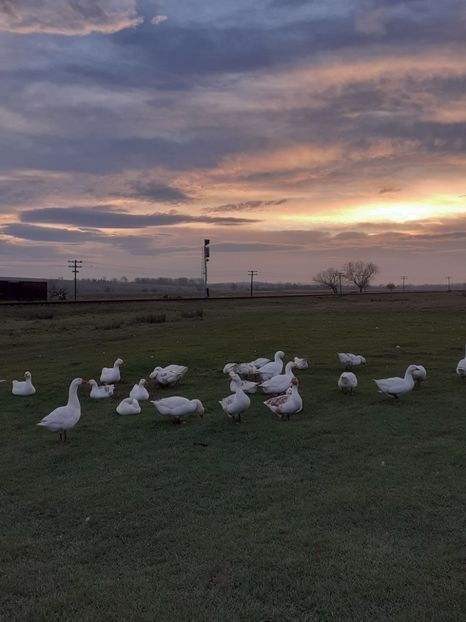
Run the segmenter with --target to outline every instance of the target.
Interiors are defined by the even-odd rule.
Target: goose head
[[[196,411],[195,411],[199,416],[202,419],[204,415],[205,411],[205,409],[201,401],[197,399],[193,400],[192,400],[196,405]]]
[[[32,376],[31,372],[27,371],[24,373],[24,377],[26,381],[31,380]]]
[[[285,354],[283,351],[277,351],[274,356],[275,361],[276,361],[280,360],[284,358]]]
[[[152,379],[156,378],[159,372],[163,370],[162,369],[160,366],[156,366],[158,367],[155,367],[151,373],[150,372],[149,378]]]
[[[114,363],[114,367],[119,367],[124,364],[124,362],[121,358],[117,358]]]
[[[94,386],[98,386],[96,380],[94,379],[90,379],[89,381],[88,379],[88,384],[94,387]]]

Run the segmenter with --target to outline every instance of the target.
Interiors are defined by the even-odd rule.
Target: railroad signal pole
[[[252,298],[253,294],[254,276],[258,275],[258,271],[254,270],[249,270],[248,273],[250,277],[250,295]]]
[[[202,251],[203,271],[204,284],[205,290],[205,294],[207,298],[209,297],[208,276],[207,268],[207,264],[210,258],[210,239],[204,239],[204,243]]]
[[[404,275],[400,277],[402,280],[402,291],[405,292],[405,282],[407,277]]]
[[[447,291],[451,292],[451,276],[447,276],[448,287]]]
[[[77,274],[78,274],[83,262],[80,260],[75,259],[73,260],[68,260],[68,265],[71,269],[71,270],[74,275],[74,299],[76,302],[77,298]]]

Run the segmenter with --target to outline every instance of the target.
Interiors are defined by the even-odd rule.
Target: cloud
[[[70,229],[37,226],[18,223],[12,223],[0,226],[0,233],[13,237],[29,240],[36,241],[67,243],[78,243],[89,240],[91,236],[86,232],[79,230],[68,230]]]
[[[151,24],[158,26],[160,24],[168,20],[168,16],[164,15],[157,15],[151,18]]]
[[[193,216],[172,211],[167,213],[138,214],[120,211],[111,206],[97,206],[91,207],[46,208],[25,210],[20,213],[21,222],[30,222],[64,224],[80,227],[89,227],[107,229],[145,228],[156,226],[164,226],[191,223],[203,223],[230,226],[248,224],[260,221],[245,218],[225,217]]]
[[[279,199],[275,200],[253,200],[236,203],[225,204],[216,207],[204,208],[203,212],[210,213],[236,211],[252,211],[261,209],[265,207],[278,206],[282,205],[287,202],[288,199]]]
[[[298,250],[300,247],[299,245],[291,244],[256,243],[225,242],[226,243],[217,243],[211,245],[213,251],[218,252],[259,252],[282,251]]]
[[[137,14],[137,0],[42,0],[38,2],[34,0],[21,0],[21,2],[12,2],[12,0],[0,0],[0,29],[19,34],[29,34],[36,33],[62,35],[87,35],[93,32],[97,32],[109,34],[139,25],[143,22],[143,18]]]
[[[187,202],[191,200],[191,198],[179,189],[154,181],[145,182],[141,181],[131,183],[128,193],[123,193],[123,196],[130,196],[145,200],[155,201],[167,203],[174,203]]]

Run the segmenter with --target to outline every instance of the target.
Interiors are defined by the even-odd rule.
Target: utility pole
[[[208,276],[207,268],[207,264],[210,258],[210,239],[204,239],[204,243],[202,251],[203,271],[204,284],[205,290],[205,294],[207,298],[209,297]]]
[[[339,295],[342,296],[342,278],[344,275],[344,273],[340,272],[338,273],[339,283]]]
[[[250,277],[250,295],[252,298],[253,294],[253,288],[254,276],[255,276],[259,273],[255,270],[249,270],[248,273]]]
[[[74,275],[74,299],[76,302],[77,298],[77,275],[79,272],[79,270],[82,266],[82,260],[79,260],[76,259],[72,260],[68,260],[68,265],[71,269]]]
[[[450,292],[451,290],[451,276],[447,276],[448,286],[448,287],[447,291]]]
[[[404,275],[400,277],[402,280],[402,291],[405,292],[405,282],[407,277]]]

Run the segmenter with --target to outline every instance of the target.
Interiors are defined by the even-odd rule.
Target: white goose
[[[114,385],[101,385],[100,387],[94,379],[90,379],[87,383],[91,386],[90,397],[93,399],[103,399],[108,398],[112,396],[114,392]]]
[[[356,375],[352,372],[343,372],[340,376],[338,382],[338,386],[343,393],[348,393],[352,394],[353,390],[358,387],[358,381]]]
[[[181,417],[185,416],[191,413],[197,413],[202,420],[205,411],[204,407],[200,400],[196,399],[189,400],[189,399],[179,396],[173,396],[150,402],[152,403],[160,414],[173,417],[173,421],[176,425],[181,423]]]
[[[178,382],[188,371],[188,367],[174,364],[167,366],[163,368],[159,366],[155,367],[151,373],[149,377],[155,381],[162,386],[172,386]]]
[[[303,370],[304,369],[308,369],[309,365],[307,359],[295,356],[294,359],[293,359],[297,369]]]
[[[298,391],[298,379],[294,377],[291,381],[291,390],[287,390],[286,394],[271,398],[263,402],[269,409],[280,417],[289,420],[291,415],[301,412],[303,406],[302,399]]]
[[[250,363],[226,363],[223,369],[223,373],[227,375],[231,373],[236,373],[240,375],[253,376],[257,373],[257,369],[253,363],[249,362]]]
[[[258,384],[257,382],[248,381],[246,380],[242,380],[241,383],[242,388],[245,393],[252,394],[256,393]],[[230,389],[233,393],[234,392],[236,387],[235,383],[232,379],[230,382]]]
[[[422,381],[426,380],[427,376],[427,371],[425,367],[421,365],[416,365],[417,369],[413,372],[413,377],[417,386],[420,387],[422,382]]]
[[[53,432],[59,432],[59,439],[66,442],[66,432],[77,424],[81,416],[81,408],[77,392],[78,387],[82,384],[87,384],[87,381],[80,378],[76,378],[70,383],[68,401],[65,406],[58,407],[40,421],[37,425],[44,427]]]
[[[341,363],[345,365],[348,368],[359,366],[364,363],[366,363],[366,358],[360,355],[355,355],[351,353],[336,353]]]
[[[101,372],[100,381],[104,384],[110,384],[115,383],[120,381],[120,366],[124,363],[122,359],[117,358],[114,363],[113,367],[110,368],[104,367]]]
[[[146,379],[142,378],[139,383],[134,385],[130,392],[129,396],[139,401],[145,401],[149,400],[149,393],[145,387]]]
[[[465,357],[459,361],[457,365],[456,370],[457,375],[461,377],[461,378],[465,378],[466,376],[466,345],[465,348]]]
[[[414,388],[414,379],[413,374],[417,369],[417,365],[410,365],[406,370],[404,377],[405,378],[397,377],[374,380],[379,390],[379,392],[396,399],[400,396],[409,392]]]
[[[238,423],[241,421],[241,413],[248,409],[250,405],[250,397],[243,391],[241,379],[238,375],[232,372],[230,375],[231,379],[234,384],[234,393],[222,399],[219,403],[226,414]]]
[[[32,395],[36,393],[36,389],[32,384],[32,376],[30,372],[26,371],[24,375],[25,381],[12,380],[12,394],[20,396],[28,396]]]
[[[285,373],[277,375],[265,381],[258,386],[267,394],[278,394],[283,393],[289,388],[293,378],[295,378],[292,370],[296,367],[296,363],[293,361],[291,361],[286,364]]]
[[[136,415],[141,413],[141,408],[137,400],[131,397],[129,397],[124,399],[120,402],[116,408],[116,412],[120,415]]]
[[[254,367],[258,370],[265,365],[271,362],[270,359],[264,357],[260,357],[250,362]]]
[[[285,355],[283,351],[277,351],[274,356],[274,361],[268,363],[261,367],[258,371],[260,376],[263,381],[267,380],[282,373],[283,367],[283,359]]]

